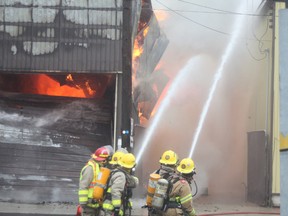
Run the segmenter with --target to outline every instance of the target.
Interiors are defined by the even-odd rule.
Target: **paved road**
[[[275,208],[263,207],[251,203],[245,202],[236,202],[227,201],[220,203],[218,203],[209,196],[206,197],[200,197],[194,201],[195,208],[199,216],[208,215],[223,215],[228,216],[232,215],[247,216],[259,216],[264,215],[268,216],[276,215],[280,215],[280,207]],[[75,216],[76,212],[77,206],[76,204],[47,204],[43,205],[21,204],[2,202],[0,202],[0,216],[65,216]],[[146,200],[140,199],[134,199],[133,204],[132,216],[147,216],[147,209],[142,209],[141,207]]]

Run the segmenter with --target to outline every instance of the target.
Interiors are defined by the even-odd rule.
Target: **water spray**
[[[188,73],[191,71],[192,67],[194,64],[194,58],[191,58],[187,63],[180,71],[173,82],[172,83],[168,91],[166,96],[161,103],[154,117],[145,134],[144,135],[144,139],[141,145],[141,147],[137,155],[136,156],[136,163],[138,163],[143,155],[144,151],[148,145],[154,133],[156,128],[157,128],[158,124],[161,119],[163,114],[164,114],[168,107],[170,103],[170,100],[179,86],[179,85],[183,79],[184,80],[186,73]]]
[[[223,55],[219,66],[214,76],[213,82],[211,87],[209,91],[209,94],[202,111],[198,125],[195,132],[194,137],[189,155],[189,159],[190,157],[191,159],[193,154],[201,132],[205,120],[212,100],[218,83],[223,73],[225,64],[228,60],[231,55],[232,52],[236,43],[236,40],[238,37],[242,28],[244,21],[245,16],[239,16],[234,25],[234,29],[231,38]],[[243,2],[239,10],[241,12],[244,6]]]

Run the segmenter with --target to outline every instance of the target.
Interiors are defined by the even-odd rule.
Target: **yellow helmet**
[[[162,155],[159,161],[161,164],[170,165],[175,165],[177,164],[179,159],[178,160],[178,155],[173,151],[171,150],[167,150],[169,151],[165,151]]]
[[[108,162],[113,165],[119,164],[118,163],[118,162],[124,154],[124,153],[120,151],[116,151],[113,155],[111,161]]]
[[[189,174],[193,172],[195,172],[195,165],[192,159],[188,158],[183,158],[185,159],[182,159],[178,167],[177,166],[177,171],[184,174]]]
[[[128,154],[124,154],[118,162],[118,164],[122,167],[127,168],[131,168],[135,167],[136,163],[136,161],[135,156],[131,153],[126,153]]]

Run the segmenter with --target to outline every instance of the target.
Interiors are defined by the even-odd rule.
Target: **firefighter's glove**
[[[120,216],[120,208],[118,207],[116,208],[114,208],[114,212],[113,216]]]
[[[133,176],[134,181],[136,186],[140,185],[139,184],[139,179],[135,176]]]

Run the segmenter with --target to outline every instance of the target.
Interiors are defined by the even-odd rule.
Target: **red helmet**
[[[102,161],[107,160],[110,154],[109,155],[109,151],[108,149],[104,147],[101,147],[97,149],[94,154],[91,155],[94,160],[98,161]]]

